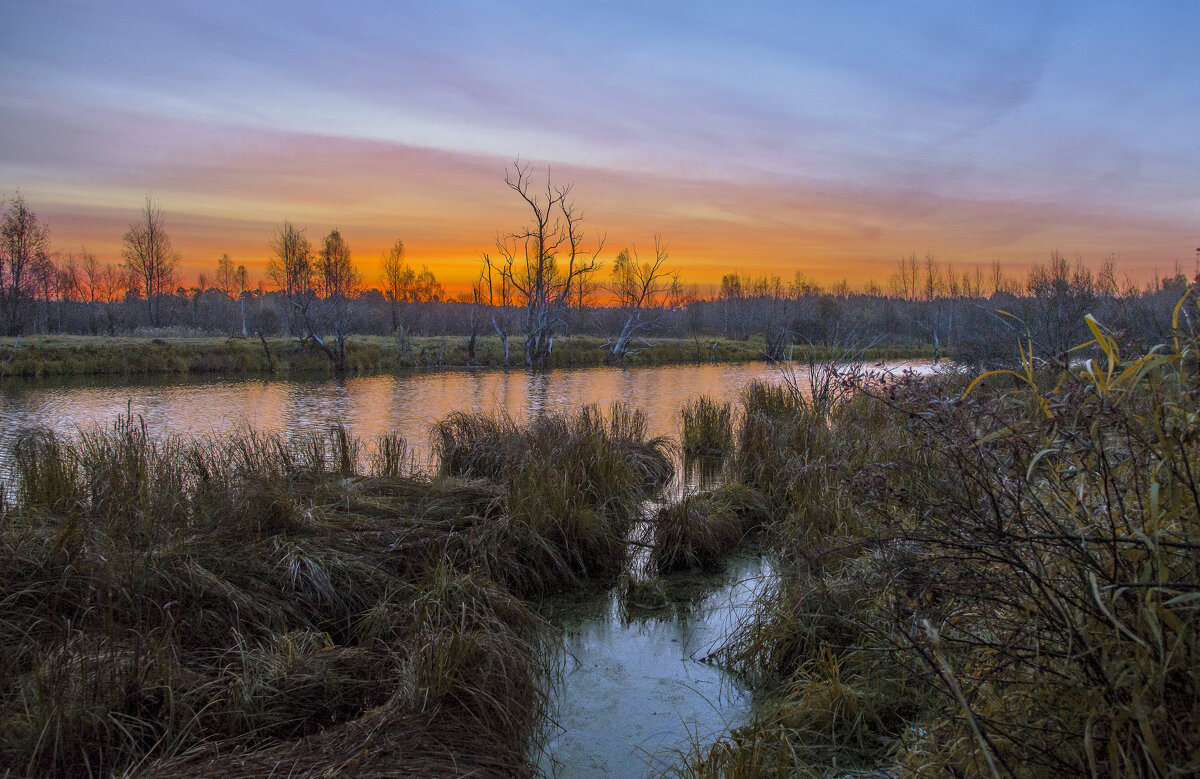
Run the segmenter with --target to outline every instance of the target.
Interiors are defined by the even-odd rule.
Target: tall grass
[[[14,459],[16,493],[0,507],[0,767],[22,775],[108,775],[113,773],[259,775],[285,769],[292,774],[382,773],[403,762],[417,772],[448,773],[470,768],[492,773],[532,772],[526,744],[540,726],[549,653],[541,619],[486,570],[512,554],[491,535],[503,505],[499,488],[452,477],[420,477],[402,468],[404,442],[393,435],[380,440],[372,459],[340,428],[295,440],[248,430],[228,440],[155,440],[137,418],[125,417],[110,429],[90,431],[72,444],[44,431],[21,436]],[[374,471],[362,472],[359,462],[374,461]]]
[[[644,414],[616,404],[605,414],[595,407],[586,407],[574,413],[547,414],[521,426],[506,415],[452,414],[435,427],[434,436],[443,474],[483,478],[505,487],[505,521],[492,530],[498,543],[511,551],[494,573],[524,594],[537,594],[589,578],[612,578],[621,571],[627,557],[626,535],[637,516],[642,499],[669,480],[673,471],[667,439],[647,437]]]
[[[1178,311],[1174,342],[1130,359],[1119,353],[1115,338],[1090,319],[1093,340],[1078,349],[1091,358],[1074,370],[1048,376],[1027,348],[1022,366],[982,376],[965,389],[960,378],[904,378],[862,387],[815,425],[807,407],[776,390],[752,388],[738,450],[746,479],[782,480],[771,501],[787,513],[769,526],[782,569],[781,582],[713,658],[757,688],[763,701],[750,724],[681,756],[674,772],[688,776],[824,775],[850,769],[913,775],[1046,776],[1050,775],[1183,776],[1199,771],[1200,619],[1196,609],[1200,578],[1200,440],[1195,433],[1198,338]]]
[[[761,527],[768,519],[767,507],[758,491],[739,484],[727,484],[710,491],[685,496],[679,501],[663,507],[654,515],[654,541],[649,558],[656,572],[665,573],[686,570],[718,571],[728,555],[737,549],[751,532]]]
[[[684,455],[689,457],[702,456],[723,456],[729,453],[733,447],[734,417],[732,403],[720,403],[706,396],[700,396],[686,403],[681,409],[682,425],[682,437],[681,444]]]

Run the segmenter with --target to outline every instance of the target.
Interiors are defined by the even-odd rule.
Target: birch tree
[[[631,345],[634,340],[644,340],[644,334],[659,325],[668,312],[673,311],[681,302],[683,294],[678,271],[666,268],[668,252],[659,235],[655,235],[655,256],[653,260],[641,261],[635,248],[622,250],[615,259],[611,273],[611,284],[609,288],[622,315],[622,327],[615,341],[610,343],[610,361],[620,362],[631,352]]]

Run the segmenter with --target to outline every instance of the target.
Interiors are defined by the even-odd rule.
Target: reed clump
[[[732,404],[719,402],[707,396],[700,396],[684,404],[681,410],[682,423],[681,446],[685,457],[707,456],[712,457],[722,457],[732,451],[734,436],[734,414]]]
[[[690,570],[715,571],[720,570],[729,554],[736,550],[750,533],[762,527],[768,516],[766,503],[758,492],[743,485],[734,483],[724,485],[714,490],[687,496],[675,503],[662,507],[654,517],[654,542],[650,554],[650,560],[655,570],[662,573]]]
[[[1093,339],[1077,349],[1088,361],[1048,377],[1026,344],[1021,365],[967,382],[957,379],[908,377],[863,385],[854,398],[831,410],[817,436],[782,419],[788,398],[755,389],[763,436],[749,472],[790,478],[787,515],[770,525],[770,541],[785,566],[778,586],[712,658],[751,683],[764,698],[751,722],[718,742],[683,754],[673,772],[688,776],[819,775],[854,769],[905,775],[1045,776],[1050,775],[1173,776],[1200,771],[1200,739],[1194,726],[1200,694],[1200,616],[1195,608],[1200,582],[1200,438],[1196,437],[1195,410],[1200,393],[1194,361],[1200,341],[1182,310],[1197,304],[1191,295],[1177,309],[1172,343],[1130,358],[1120,353],[1115,337],[1089,318]],[[815,480],[804,477],[804,461],[815,463]]]
[[[532,595],[590,578],[610,578],[619,573],[627,557],[626,535],[644,498],[670,480],[673,468],[667,439],[647,437],[644,414],[615,403],[605,415],[597,407],[586,407],[574,413],[550,413],[521,426],[506,415],[454,413],[435,426],[434,436],[443,474],[479,478],[502,486],[505,496],[504,519],[492,529],[491,539],[510,553],[494,561],[493,573],[523,593]]]
[[[0,768],[21,775],[201,774],[264,775],[285,766],[291,775],[384,774],[403,764],[420,774],[449,774],[468,766],[484,773],[531,773],[527,743],[540,728],[550,656],[543,623],[527,604],[488,574],[487,563],[506,554],[489,534],[504,507],[501,488],[478,480],[422,476],[404,468],[404,441],[389,435],[371,455],[341,427],[294,439],[248,430],[228,439],[156,440],[134,417],[124,417],[111,428],[86,432],[73,442],[42,431],[21,436],[13,462],[15,491],[0,507]]]

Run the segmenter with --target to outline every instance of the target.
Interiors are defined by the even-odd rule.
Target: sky
[[[54,246],[63,253],[85,247],[104,261],[119,261],[121,238],[149,193],[163,210],[184,280],[212,271],[223,252],[261,277],[272,232],[286,219],[305,228],[313,242],[339,228],[369,281],[377,277],[380,254],[400,238],[413,265],[427,264],[452,290],[469,282],[498,235],[521,228],[528,215],[503,180],[517,159],[557,185],[569,184],[594,238],[603,234],[609,260],[626,245],[649,251],[659,233],[686,280],[707,287],[731,272],[884,283],[902,256],[931,254],[958,269],[1000,261],[1015,273],[1057,251],[1095,265],[1110,255],[1139,283],[1178,267],[1192,275],[1200,237],[1200,2],[735,2],[389,2],[303,3],[11,0],[0,5],[0,195],[18,192],[49,225]]]

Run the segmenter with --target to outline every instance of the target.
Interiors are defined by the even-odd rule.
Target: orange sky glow
[[[920,3],[880,3],[866,10],[827,4],[679,4],[623,10],[563,7],[523,9],[452,3],[403,10],[367,0],[344,8],[200,5],[175,8],[126,3],[120,11],[48,3],[9,8],[0,27],[0,65],[9,76],[0,92],[0,195],[20,193],[50,227],[54,247],[63,254],[85,247],[107,263],[119,261],[122,236],[149,192],[164,212],[185,286],[212,272],[223,252],[247,266],[253,283],[264,278],[270,234],[286,219],[305,228],[314,243],[336,226],[370,284],[377,281],[382,252],[402,238],[413,266],[428,265],[451,293],[467,288],[498,234],[522,227],[527,215],[503,178],[517,156],[560,185],[570,183],[593,235],[606,233],[606,261],[630,245],[648,252],[660,233],[685,281],[708,291],[728,272],[886,285],[901,256],[930,254],[960,270],[1001,262],[1014,277],[1057,251],[1096,267],[1109,256],[1140,286],[1158,274],[1194,273],[1200,241],[1200,62],[1189,33],[1200,26],[1200,5],[1079,7],[1016,1],[972,10],[930,10]],[[511,38],[540,42],[513,51]]]

